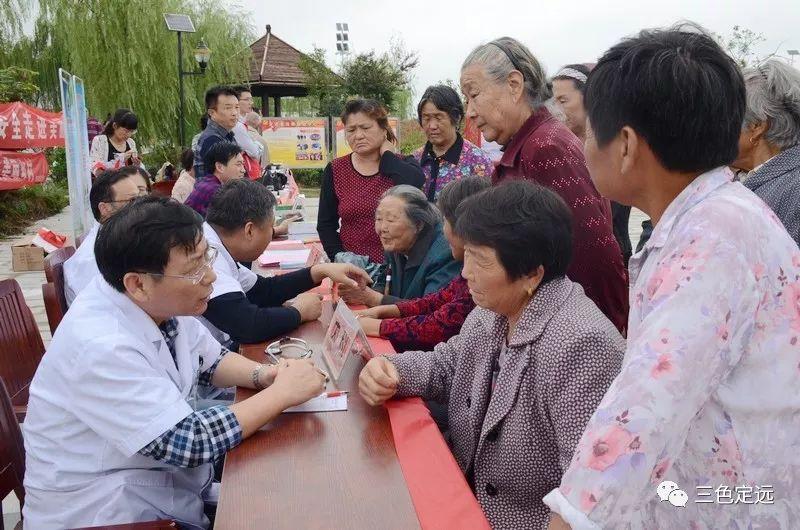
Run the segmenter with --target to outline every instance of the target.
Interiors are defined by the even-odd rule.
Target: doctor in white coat
[[[91,282],[93,278],[99,274],[95,259],[94,250],[95,242],[100,225],[112,214],[137,198],[148,194],[150,190],[149,180],[140,167],[127,166],[118,170],[112,170],[101,173],[95,180],[90,191],[90,206],[94,217],[96,221],[73,256],[66,261],[63,268],[65,296],[68,305],[71,305],[78,293]]]
[[[27,529],[44,530],[125,523],[172,518],[188,529],[207,529],[203,498],[212,481],[212,463],[287,408],[319,394],[324,389],[324,375],[309,361],[285,361],[278,367],[261,365],[224,349],[194,317],[204,312],[215,276],[212,266],[216,253],[203,238],[201,220],[190,208],[170,200],[147,196],[122,209],[107,220],[98,233],[96,251],[100,274],[77,298],[60,325],[32,381],[27,417],[23,427],[26,453],[24,524]],[[199,382],[221,387],[235,385],[262,390],[252,397],[237,404],[194,411],[192,406]]]

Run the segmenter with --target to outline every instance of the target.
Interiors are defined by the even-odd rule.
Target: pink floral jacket
[[[719,168],[699,176],[669,205],[648,243],[630,262],[631,287],[628,344],[623,367],[591,419],[560,486],[543,499],[574,528],[800,528],[800,250],[770,209],[744,186],[733,182],[730,170]]]

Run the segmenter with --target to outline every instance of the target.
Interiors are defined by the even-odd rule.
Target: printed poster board
[[[327,124],[327,118],[295,118],[263,117],[262,122],[262,135],[267,142],[270,155],[270,161],[275,164],[281,164],[292,169],[305,168],[324,168],[328,162],[328,140],[326,136]]]

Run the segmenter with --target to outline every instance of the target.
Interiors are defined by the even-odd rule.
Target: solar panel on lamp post
[[[190,33],[197,32],[191,19],[188,15],[180,14],[164,14],[165,22],[169,31],[175,31],[177,35],[179,90],[179,104],[178,135],[181,148],[185,147],[185,133],[184,76],[204,75],[210,60],[211,51],[201,38],[194,50],[194,57],[200,69],[199,71],[191,71],[187,72],[183,70],[182,53],[182,33]]]

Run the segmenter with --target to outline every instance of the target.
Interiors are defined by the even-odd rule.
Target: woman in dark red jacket
[[[549,112],[544,103],[552,96],[543,68],[527,48],[513,38],[504,37],[478,47],[465,59],[461,72],[461,88],[467,98],[466,115],[481,131],[486,139],[504,145],[504,151],[492,180],[495,185],[516,179],[526,179],[547,187],[559,194],[571,210],[573,221],[572,261],[567,273],[569,278],[582,286],[586,294],[624,335],[627,324],[628,304],[627,273],[620,248],[613,234],[610,203],[598,193],[587,170],[581,144],[575,135]]]
[[[421,298],[400,302],[396,304],[379,306],[357,312],[361,326],[367,335],[389,339],[397,351],[413,349],[427,350],[459,333],[465,319],[475,306],[465,279],[460,275],[444,288]],[[457,207],[465,199],[490,187],[490,181],[479,177],[466,177],[452,182],[444,187],[440,193],[437,204],[444,217],[443,230],[450,246],[455,261],[463,262],[464,252],[463,242],[452,232],[457,219]]]
[[[331,261],[335,260],[336,254],[346,251],[368,256],[372,262],[380,263],[384,262],[384,252],[374,228],[374,217],[377,206],[384,192],[396,185],[407,184],[421,188],[425,180],[423,171],[412,157],[404,158],[394,153],[396,138],[388,122],[387,110],[378,101],[358,99],[347,102],[342,118],[345,128],[345,137],[353,153],[334,159],[326,168],[322,178],[317,228],[323,247]]]

